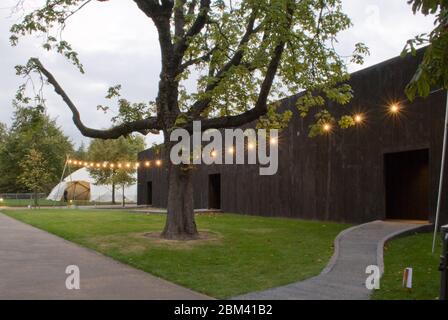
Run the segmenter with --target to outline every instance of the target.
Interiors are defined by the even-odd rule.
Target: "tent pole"
[[[66,155],[66,159],[63,170],[58,187],[56,198],[60,197],[59,196],[60,189],[62,181],[64,177],[66,169],[68,164],[69,157],[70,156]],[[53,203],[53,207],[55,204],[56,203]]]
[[[435,251],[435,246],[438,229],[439,220],[441,203],[442,188],[444,175],[444,170],[446,154],[447,135],[448,119],[448,90],[447,93],[447,97],[445,114],[444,133],[442,153],[441,166],[439,182],[438,198],[437,203],[436,216],[435,220],[433,240],[432,247],[432,252],[434,255]]]

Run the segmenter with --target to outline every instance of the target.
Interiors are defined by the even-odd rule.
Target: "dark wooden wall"
[[[195,208],[208,208],[208,175],[221,173],[221,206],[224,211],[244,214],[353,222],[362,222],[385,218],[386,208],[384,154],[409,150],[429,149],[429,202],[430,221],[434,218],[436,204],[442,142],[446,94],[443,90],[433,93],[426,99],[418,99],[412,103],[406,101],[403,91],[405,86],[411,78],[422,55],[418,57],[396,58],[352,74],[351,82],[355,97],[348,106],[329,106],[333,113],[362,112],[366,115],[365,125],[359,127],[334,131],[331,135],[314,138],[308,138],[308,127],[313,120],[311,116],[304,119],[300,118],[295,107],[296,96],[283,101],[282,108],[293,110],[294,116],[288,128],[279,135],[279,170],[275,176],[259,176],[259,165],[225,165],[199,166],[194,174],[195,198]],[[140,167],[138,175],[138,204],[146,204],[147,181],[152,181],[152,198],[154,207],[166,207],[167,191],[166,168],[148,168]],[[397,118],[388,116],[387,107],[391,102],[402,101],[403,110]],[[147,149],[139,155],[139,160],[160,158]],[[447,222],[447,204],[445,196],[442,208],[443,220]],[[443,187],[448,195],[448,184]]]

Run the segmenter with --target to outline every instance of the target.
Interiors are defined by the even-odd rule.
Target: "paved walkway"
[[[211,299],[206,296],[122,264],[100,254],[18,221],[0,213],[0,299]],[[68,276],[65,272],[67,265],[77,265],[80,270],[80,290],[66,290],[65,281]]]
[[[402,233],[423,227],[422,224],[403,222],[396,222],[376,221],[344,230],[335,240],[335,252],[329,264],[319,276],[303,281],[280,287],[236,297],[233,299],[250,300],[290,299],[295,300],[360,300],[369,299],[371,292],[365,288],[365,282],[368,275],[365,272],[368,265],[377,265],[383,273],[384,269],[383,260],[383,249],[385,242],[389,239]]]

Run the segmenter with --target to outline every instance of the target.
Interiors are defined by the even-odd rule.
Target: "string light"
[[[397,114],[400,112],[400,108],[401,109],[399,104],[398,103],[394,103],[389,106],[389,112],[392,114]]]
[[[322,128],[323,128],[323,131],[329,133],[331,131],[332,127],[329,123],[325,123]]]
[[[90,163],[76,160],[69,159],[65,162],[70,165],[101,168],[101,167],[105,168],[109,167],[110,168],[123,168],[123,166],[128,169],[132,167],[135,168],[139,168],[140,166],[144,166],[148,169],[151,165],[151,161],[139,162],[129,162],[123,165],[122,163],[110,163],[106,161],[96,163],[91,161]],[[394,115],[400,114],[402,107],[398,102],[388,105],[388,113]],[[353,119],[356,124],[360,124],[364,123],[365,119],[365,115],[361,113],[353,114]],[[326,133],[330,133],[334,127],[329,123],[323,123],[322,126],[322,130]],[[250,141],[247,145],[248,150],[252,150],[255,148],[255,144]],[[270,138],[270,144],[274,145],[278,144],[278,138]],[[235,148],[233,147],[228,147],[228,154],[235,154]],[[162,161],[159,159],[154,161],[155,165],[158,167],[162,165]],[[210,154],[213,158],[217,156],[217,151],[213,150]],[[196,156],[196,159],[199,159],[199,156]]]
[[[359,113],[354,115],[354,120],[356,124],[362,124],[364,121],[364,115]]]

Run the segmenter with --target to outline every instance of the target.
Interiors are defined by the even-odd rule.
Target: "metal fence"
[[[33,205],[36,197],[39,203],[46,201],[47,194],[43,193],[38,193],[37,195],[33,193],[0,193],[0,206],[2,205],[13,206],[22,206]]]
[[[2,198],[5,200],[14,200],[12,199],[19,200],[34,200],[35,194],[33,193],[0,193],[0,198]],[[37,196],[38,199],[45,199],[47,195],[44,193],[38,193]]]

